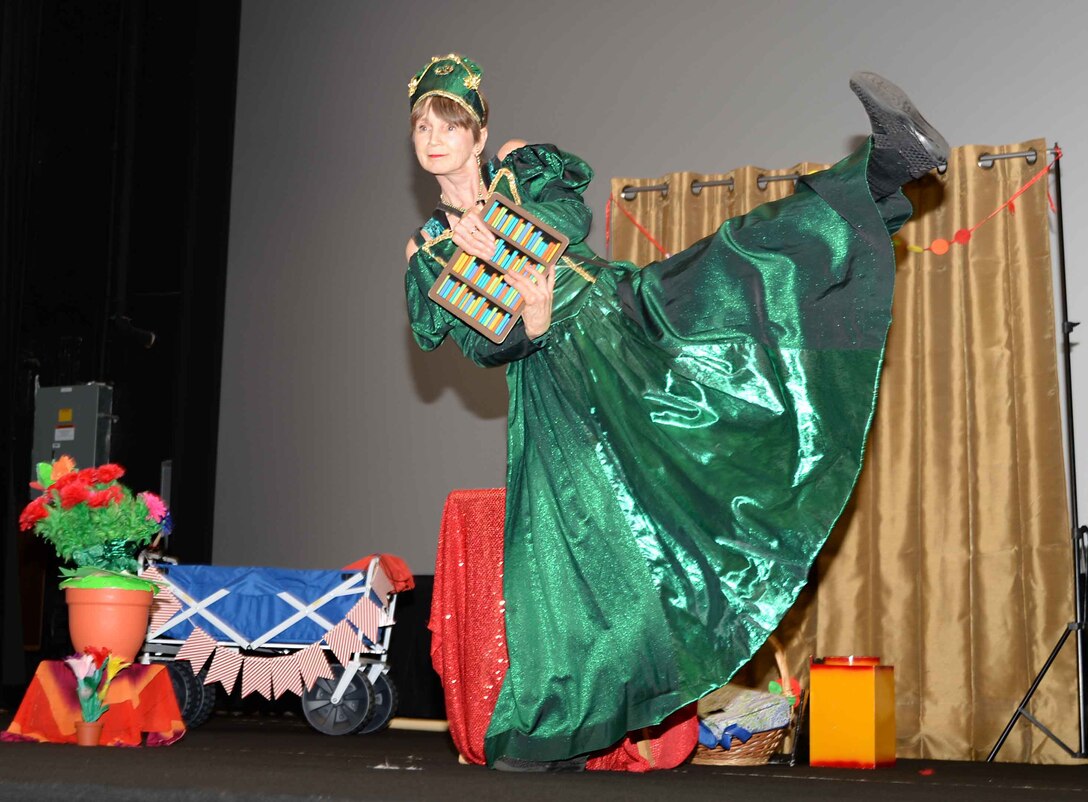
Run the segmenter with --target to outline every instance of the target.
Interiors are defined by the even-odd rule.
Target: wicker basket
[[[746,744],[734,737],[729,750],[719,747],[709,748],[699,743],[690,762],[699,765],[723,765],[746,766],[766,764],[772,755],[777,752],[789,726],[752,734]],[[783,688],[790,688],[790,678],[784,649],[781,643],[772,635],[767,639],[773,648]]]

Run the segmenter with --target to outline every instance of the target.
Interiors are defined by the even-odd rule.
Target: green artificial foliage
[[[39,535],[52,544],[61,558],[72,562],[79,567],[93,567],[115,572],[125,571],[136,572],[138,568],[134,555],[139,547],[149,544],[160,528],[158,523],[148,519],[148,508],[135,498],[129,489],[121,487],[122,502],[97,508],[90,507],[85,503],[66,509],[50,504],[51,513],[37,525],[35,530]]]

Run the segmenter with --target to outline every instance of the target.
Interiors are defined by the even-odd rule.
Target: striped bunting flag
[[[161,574],[155,565],[149,564],[137,574],[142,578],[155,583],[160,589],[165,589],[165,583]]]
[[[348,665],[354,653],[359,651],[363,648],[358,635],[347,620],[342,620],[324,635],[324,639],[336,656],[341,665]]]
[[[194,627],[192,632],[175,657],[176,660],[189,660],[194,674],[198,674],[205,665],[208,659],[216,649],[216,641],[199,627]]]
[[[273,688],[274,698],[278,699],[286,692],[291,692],[301,696],[304,690],[300,671],[299,652],[271,659],[271,676]]]
[[[152,603],[150,621],[150,632],[154,633],[181,611],[182,607],[175,597],[167,591],[156,595]]]
[[[389,602],[389,595],[393,590],[393,586],[379,562],[378,567],[371,579],[371,588],[376,594],[381,601],[383,607],[387,606]]]
[[[373,644],[378,642],[378,631],[381,608],[368,597],[363,597],[353,606],[346,616],[360,631],[363,636]]]
[[[158,591],[154,597],[151,609],[150,627],[149,632],[156,632],[182,609],[181,604],[166,584],[161,574],[155,566],[151,565],[140,572],[139,576],[152,582],[158,587]]]
[[[309,645],[297,654],[300,672],[306,688],[312,688],[315,682],[320,678],[326,678],[331,679],[333,675],[324,652],[319,643]]]
[[[255,657],[246,657],[243,668],[241,694],[243,698],[256,691],[266,699],[272,699],[272,663],[275,658]]]
[[[227,694],[231,694],[245,658],[237,650],[229,648],[217,648],[215,652],[205,680],[206,684],[216,681],[221,682]]]

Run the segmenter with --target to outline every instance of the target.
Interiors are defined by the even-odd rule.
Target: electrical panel
[[[34,433],[32,451],[31,477],[36,479],[36,465],[40,462],[51,462],[62,455],[70,456],[79,468],[92,467],[110,462],[110,440],[112,424],[112,387],[101,382],[80,385],[37,388],[35,401]]]

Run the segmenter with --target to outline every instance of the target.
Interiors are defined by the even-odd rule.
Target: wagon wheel
[[[332,665],[332,679],[322,678],[317,680],[313,687],[304,691],[301,701],[303,714],[310,726],[325,735],[344,735],[359,731],[366,723],[374,707],[374,691],[364,671],[356,671],[338,705],[332,702],[332,696],[344,671],[343,665]]]
[[[214,710],[217,699],[217,688],[216,683],[209,684],[205,684],[206,670],[202,670],[196,677],[202,691],[200,703],[191,720],[186,722],[189,727],[198,727],[207,721],[211,716]]]
[[[203,685],[204,673],[195,676],[188,661],[173,661],[166,664],[181,715],[187,727],[194,728],[206,722],[212,713],[216,698],[215,686]]]
[[[382,672],[373,683],[374,710],[372,715],[359,731],[360,734],[366,735],[381,731],[388,727],[397,710],[399,702],[398,692],[388,673]]]

